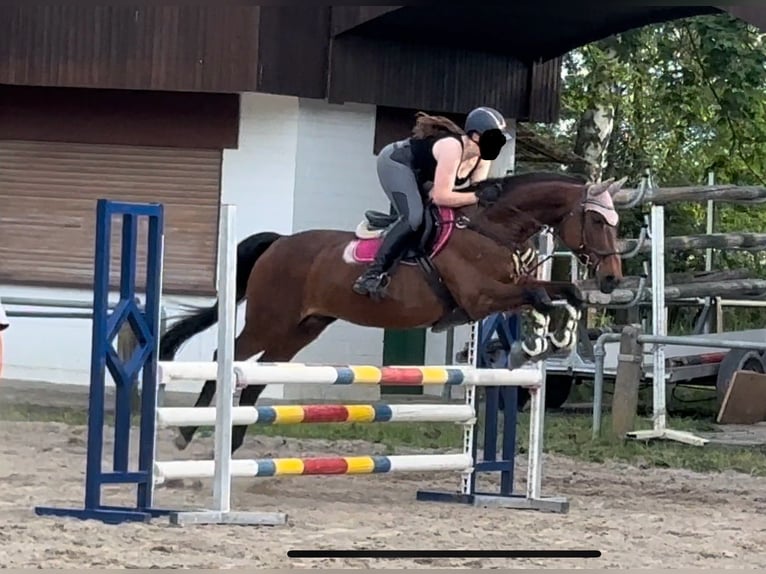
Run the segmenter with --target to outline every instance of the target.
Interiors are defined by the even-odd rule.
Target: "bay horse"
[[[376,238],[360,239],[363,234],[339,230],[309,230],[286,235],[269,232],[256,233],[239,242],[237,251],[236,302],[247,300],[245,324],[235,343],[235,361],[245,361],[259,354],[258,361],[287,362],[338,319],[362,326],[390,329],[432,328],[438,330],[482,319],[494,313],[518,311],[528,307],[542,317],[551,312],[554,300],[562,300],[578,313],[584,303],[578,287],[570,282],[541,282],[533,276],[526,253],[532,237],[546,228],[595,272],[600,291],[613,292],[622,278],[622,261],[617,249],[617,215],[611,198],[626,180],[589,183],[573,175],[530,173],[486,180],[463,190],[477,192],[480,204],[456,209],[430,208],[422,241],[392,270],[385,297],[377,300],[355,294],[350,287],[374,252]],[[161,337],[159,360],[168,362],[187,339],[218,322],[216,303],[178,321]],[[384,228],[393,221],[388,214],[367,211],[367,231]],[[250,385],[241,390],[240,405],[253,407],[265,386]],[[215,393],[215,380],[207,380],[194,406],[210,406]],[[182,427],[174,444],[183,450],[191,441],[198,427]],[[232,453],[242,445],[247,427],[242,425],[233,428]]]

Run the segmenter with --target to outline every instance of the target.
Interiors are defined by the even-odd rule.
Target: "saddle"
[[[441,207],[429,203],[425,209],[423,221],[416,234],[417,239],[405,250],[403,255],[391,269],[391,273],[399,265],[416,265],[420,267],[431,288],[441,300],[445,309],[445,315],[431,327],[433,332],[441,332],[450,327],[470,320],[463,310],[459,308],[437,269],[431,261],[447,244],[455,228],[455,217],[453,208]],[[359,223],[355,231],[356,238],[349,243],[342,254],[345,262],[355,264],[366,264],[373,261],[388,228],[397,221],[398,216],[377,211],[370,210],[365,212],[365,219]]]
[[[433,204],[428,204],[425,209],[422,223],[416,233],[416,239],[411,246],[406,249],[400,261],[405,264],[414,265],[420,257],[434,257],[446,244],[452,231],[454,219],[453,210],[449,208],[440,208]],[[386,232],[398,219],[397,215],[368,209],[365,213],[365,219],[357,225],[355,234],[359,241],[353,258],[359,262],[369,262],[373,260]]]

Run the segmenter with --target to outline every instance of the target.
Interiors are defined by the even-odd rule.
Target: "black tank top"
[[[434,181],[437,162],[433,155],[433,147],[437,141],[449,137],[457,139],[462,149],[463,145],[461,136],[453,134],[443,134],[445,135],[433,136],[421,139],[417,138],[411,138],[409,139],[412,156],[412,168],[416,175],[419,186],[422,190],[425,184]],[[477,163],[468,175],[462,178],[456,176],[455,187],[463,186],[470,178],[480,161],[477,161]]]

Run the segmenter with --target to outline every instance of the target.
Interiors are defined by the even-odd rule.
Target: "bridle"
[[[606,257],[617,255],[623,256],[628,251],[601,252],[587,247],[585,236],[586,225],[585,220],[589,205],[600,205],[596,201],[588,197],[588,187],[586,186],[583,192],[583,197],[576,207],[569,211],[556,226],[546,224],[533,217],[515,206],[508,206],[511,210],[533,222],[537,226],[536,230],[520,241],[515,241],[513,245],[508,245],[506,240],[476,224],[465,214],[458,215],[453,223],[457,229],[468,229],[475,232],[512,251],[517,251],[516,246],[527,241],[538,232],[549,232],[563,242],[559,229],[572,217],[578,216],[581,218],[580,225],[580,242],[577,248],[571,250],[581,264],[596,270]],[[553,258],[554,254],[549,254],[526,272],[530,275],[547,261]]]
[[[591,267],[596,270],[604,259],[615,255],[621,257],[629,251],[623,251],[601,252],[593,248],[588,248],[585,243],[585,220],[588,210],[586,205],[594,205],[599,206],[599,203],[587,196],[587,187],[585,192],[586,196],[579,204],[581,217],[580,228],[580,243],[577,248],[572,251],[583,265]],[[574,214],[571,211],[562,221],[562,226],[565,220]]]

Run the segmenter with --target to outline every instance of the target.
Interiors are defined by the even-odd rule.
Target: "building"
[[[289,233],[311,228],[354,228],[366,209],[388,209],[374,172],[375,152],[391,139],[408,134],[416,109],[460,115],[479,103],[496,106],[511,118],[548,122],[557,118],[560,59],[527,65],[509,56],[381,37],[381,30],[357,30],[391,12],[392,8],[209,6],[143,7],[36,6],[0,7],[0,102],[4,120],[0,125],[0,283],[4,300],[39,298],[66,301],[87,301],[91,295],[95,201],[100,197],[129,201],[160,201],[166,205],[165,310],[170,320],[183,304],[208,304],[214,292],[218,211],[221,201],[238,205],[238,232],[241,237],[265,230]],[[83,384],[88,378],[90,321],[71,319],[17,318],[6,336],[6,377]],[[297,358],[308,361],[382,363],[386,336],[389,359],[400,362],[408,358],[391,354],[401,334],[337,324]],[[417,333],[415,346],[405,346],[416,362],[444,363],[444,338]],[[215,346],[214,331],[190,341],[178,358],[208,360]]]
[[[185,304],[208,304],[214,291],[217,218],[220,202],[237,204],[239,236],[265,230],[287,233],[318,227],[353,229],[366,209],[388,209],[374,173],[375,152],[387,141],[407,134],[415,109],[460,116],[479,103],[494,106],[514,121],[553,122],[558,116],[561,55],[569,49],[627,27],[718,9],[711,7],[611,7],[601,24],[591,24],[592,14],[558,6],[550,14],[524,2],[505,7],[443,6],[436,16],[429,7],[317,7],[224,5],[211,0],[193,5],[159,6],[137,2],[135,6],[3,4],[0,8],[0,270],[0,295],[7,302],[19,297],[62,300],[62,310],[91,296],[95,200],[102,197],[130,201],[161,201],[167,208],[165,310],[170,320]],[[85,384],[88,376],[90,324],[87,320],[17,318],[7,333],[5,377]],[[444,363],[445,337],[423,333],[387,333],[338,323],[296,358],[303,361],[380,363],[389,362]],[[214,332],[191,340],[178,357],[183,360],[208,360],[215,346]],[[502,173],[514,161],[512,146],[495,168]]]

